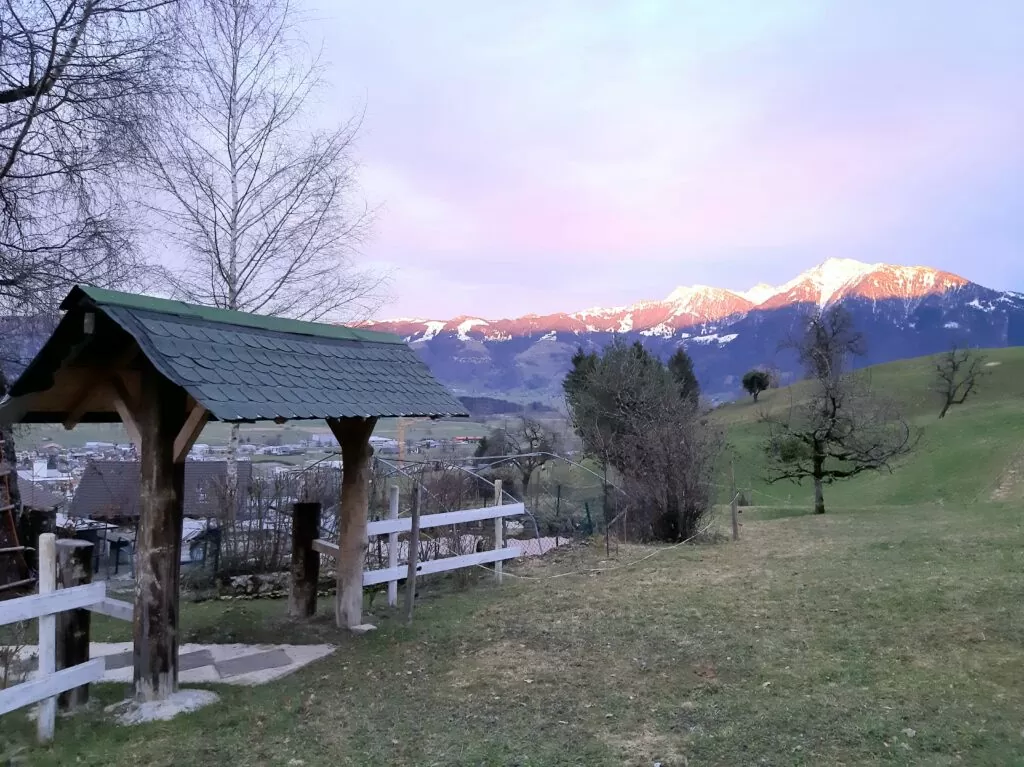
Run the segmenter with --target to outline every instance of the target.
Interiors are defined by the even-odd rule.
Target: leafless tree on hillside
[[[892,470],[895,460],[912,451],[917,437],[894,403],[871,393],[866,376],[848,372],[849,358],[862,350],[863,343],[848,314],[840,306],[808,316],[803,334],[789,343],[804,366],[811,385],[809,395],[799,403],[791,401],[783,413],[768,411],[761,417],[770,429],[766,447],[768,461],[767,478],[769,482],[813,480],[815,495],[815,513],[825,513],[823,486],[867,471]]]
[[[552,459],[559,449],[559,435],[537,419],[522,415],[517,417],[509,424],[495,430],[479,444],[477,456],[510,456],[510,463],[517,468],[522,485],[522,495],[525,502],[533,474]]]
[[[936,363],[936,377],[934,389],[941,397],[942,405],[939,418],[943,418],[953,405],[963,404],[971,394],[975,392],[981,378],[988,373],[984,370],[985,356],[969,348],[958,349],[955,345],[951,350],[940,355]]]

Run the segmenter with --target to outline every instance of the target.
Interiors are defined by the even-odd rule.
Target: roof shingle
[[[133,338],[159,372],[183,388],[219,421],[240,421],[356,417],[423,416],[468,416],[462,404],[435,379],[425,364],[400,338],[389,334],[330,325],[254,315],[93,288],[76,287],[61,306],[69,310],[102,311]],[[29,381],[19,379],[12,388],[12,396],[39,390],[38,376]]]

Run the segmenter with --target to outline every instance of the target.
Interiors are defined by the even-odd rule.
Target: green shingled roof
[[[189,392],[215,418],[225,421],[367,417],[468,415],[461,403],[434,378],[425,364],[400,338],[389,334],[202,307],[180,302],[77,286],[62,304],[69,315],[92,309],[103,312],[134,338],[156,369]],[[12,389],[13,394],[24,388],[20,380]]]
[[[192,304],[179,301],[85,286],[76,286],[60,306],[63,310],[79,304],[84,299],[99,306],[117,306],[129,309],[147,310],[217,323],[226,323],[250,328],[346,340],[358,340],[402,344],[403,340],[397,336],[382,332],[350,328],[345,326],[303,321],[279,317],[274,317]]]

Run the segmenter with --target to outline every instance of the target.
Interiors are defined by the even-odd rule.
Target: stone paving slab
[[[293,661],[285,650],[279,648],[263,652],[239,656],[212,664],[222,679],[254,672],[279,668],[290,665]]]
[[[282,677],[302,667],[333,653],[336,648],[332,645],[246,645],[240,644],[210,645],[186,644],[179,647],[179,683],[183,685],[201,683],[245,685],[249,686],[262,684]],[[101,682],[131,683],[133,675],[132,643],[90,643],[90,658],[105,658],[105,672]],[[36,646],[21,648],[17,662],[26,665],[26,670],[31,677],[38,666],[32,659],[36,651]]]
[[[302,645],[184,644],[179,649],[179,684],[184,685],[202,683],[244,685],[258,685],[280,678],[310,663],[325,657],[337,649],[332,645]],[[133,674],[131,643],[91,643],[90,654],[92,658],[114,656],[117,660],[109,661],[102,681],[131,683]],[[126,655],[128,659],[126,665],[119,665]]]
[[[129,650],[125,652],[115,653],[104,656],[105,668],[108,671],[120,669],[133,666],[133,651]]]
[[[184,653],[179,652],[179,673],[214,664],[214,658],[212,653],[207,649]]]

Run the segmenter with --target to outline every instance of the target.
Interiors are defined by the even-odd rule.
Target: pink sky
[[[323,5],[308,30],[312,41],[320,34],[333,88],[321,107],[324,121],[367,109],[360,145],[363,193],[380,210],[375,237],[364,249],[364,259],[392,273],[390,299],[378,316],[521,315],[662,297],[678,284],[704,283],[742,290],[759,281],[780,282],[829,257],[931,265],[998,288],[1024,288],[1024,55],[1024,4],[1010,0],[967,5],[957,0],[905,0],[901,3],[732,0],[641,2],[579,1],[502,3],[407,0],[385,4]]]

